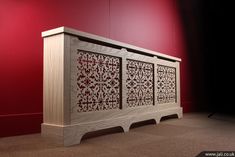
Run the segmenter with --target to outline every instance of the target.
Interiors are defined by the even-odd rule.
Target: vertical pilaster
[[[176,62],[176,90],[177,98],[176,102],[180,107],[181,102],[180,89],[180,63],[178,62]]]
[[[157,63],[158,59],[155,55],[153,58],[154,62],[154,106],[158,106],[157,95]]]
[[[64,98],[63,113],[64,119],[63,124],[65,125],[69,125],[71,120],[70,116],[71,108],[70,110],[71,102],[71,52],[70,51],[71,47],[71,36],[66,34],[64,34],[64,67],[64,81],[63,79],[64,85],[64,92],[63,94]]]
[[[122,91],[122,108],[123,110],[127,108],[128,107],[127,104],[127,89],[126,85],[127,75],[127,67],[126,69],[127,63],[127,57],[126,59],[127,54],[127,50],[123,48],[121,50],[122,55],[122,59],[121,63],[122,61],[121,74],[122,80],[121,85],[122,83],[122,89],[121,87]]]

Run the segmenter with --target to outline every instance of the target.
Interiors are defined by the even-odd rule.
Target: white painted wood
[[[107,38],[92,34],[76,30],[71,28],[65,27],[59,27],[54,29],[42,32],[42,37],[45,37],[43,38],[57,34],[66,33],[66,34],[70,34],[75,36],[82,37],[86,38],[91,39],[105,43],[108,43],[114,45],[119,46],[123,48],[135,50],[139,51],[143,53],[148,54],[155,56],[158,56],[163,58],[170,59],[174,61],[181,61],[181,59],[176,57],[171,56],[154,51],[142,48],[129,44],[128,44],[121,42],[113,40]]]
[[[180,106],[180,88],[179,63],[180,59],[133,46],[86,33],[63,27],[51,30],[42,33],[44,40],[44,117],[42,127],[42,135],[55,138],[60,143],[66,146],[79,144],[83,135],[89,132],[118,126],[122,127],[125,133],[128,131],[132,123],[153,119],[158,123],[162,117],[175,114],[180,118],[182,117],[182,109]],[[119,95],[120,99],[118,108],[114,108],[94,110],[96,108],[85,109],[78,105],[83,105],[81,102],[86,94],[79,97],[82,94],[83,82],[79,82],[80,78],[88,77],[92,78],[96,76],[95,73],[101,61],[92,59],[83,61],[81,55],[88,57],[106,58],[116,60],[120,67],[119,72],[115,72],[115,76],[119,76],[119,89]],[[176,69],[176,101],[174,102],[159,104],[157,100],[157,80],[158,76],[157,69],[159,65],[167,66]],[[91,76],[89,71],[85,71],[86,74],[82,75],[82,68],[87,68],[92,71],[91,65],[97,67]],[[135,93],[135,89],[137,92],[146,91],[131,100],[131,94]],[[87,107],[91,100],[95,103],[97,95],[93,95],[92,99],[86,100]],[[113,66],[117,68],[117,64],[106,62],[101,63],[109,66]],[[134,86],[127,85],[129,77],[129,84],[133,81]],[[139,76],[134,79],[132,77],[135,73]],[[142,55],[134,51],[143,51]],[[107,82],[96,82],[106,85]],[[107,45],[107,43],[113,45],[117,45],[117,47]],[[90,94],[96,94],[93,89]],[[82,40],[85,38],[93,39],[91,40]],[[150,84],[146,85],[146,81],[150,81]],[[84,64],[83,67],[77,67],[81,64]],[[91,104],[93,108],[97,104]],[[103,75],[108,74],[105,70]],[[155,54],[153,55],[143,55],[145,54]],[[135,71],[131,70],[131,68],[135,68]],[[161,58],[167,58],[167,61]],[[105,92],[101,91],[105,94],[110,94]],[[139,84],[136,88],[135,84]],[[133,107],[131,104],[135,102]],[[105,81],[112,81],[110,79]],[[101,88],[106,87],[102,85]],[[149,93],[145,94],[147,90]],[[92,83],[90,82],[87,87]],[[130,69],[127,69],[128,65]]]

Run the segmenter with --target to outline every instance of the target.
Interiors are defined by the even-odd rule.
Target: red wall
[[[193,110],[192,101],[190,70],[184,43],[182,28],[176,4],[176,0],[73,0],[69,1],[47,0],[34,1],[26,0],[1,0],[0,3],[0,98],[0,136],[5,136],[23,134],[27,133],[40,132],[40,125],[42,118],[43,58],[43,44],[40,32],[60,26],[66,26],[131,44],[160,52],[166,54],[182,58],[181,71],[181,83],[182,105],[185,112]]]

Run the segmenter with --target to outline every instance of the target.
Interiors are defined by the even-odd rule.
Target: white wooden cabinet
[[[152,119],[156,120],[156,124],[160,122],[161,117],[170,115],[177,114],[179,118],[182,117],[182,109],[180,106],[180,80],[179,63],[181,59],[127,44],[90,34],[65,27],[60,27],[55,29],[43,32],[42,35],[44,42],[44,64],[43,103],[43,113],[42,136],[53,137],[66,146],[75,144],[79,144],[83,135],[89,132],[119,126],[121,126],[126,133],[129,129],[131,124],[141,121]]]

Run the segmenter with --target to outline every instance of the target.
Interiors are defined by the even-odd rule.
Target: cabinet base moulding
[[[88,133],[104,129],[107,129],[115,127],[120,127],[122,128],[124,132],[128,132],[130,128],[130,126],[134,123],[140,122],[154,119],[157,125],[160,122],[161,118],[166,116],[173,115],[177,115],[178,118],[182,118],[182,109],[181,107],[177,107],[175,108],[167,109],[159,111],[150,112],[136,115],[126,116],[121,117],[113,119],[108,119],[97,121],[90,122],[86,123],[77,124],[69,125],[56,125],[43,123],[41,126],[42,130],[41,131],[41,135],[44,137],[48,137],[53,140],[54,140],[54,143],[65,146],[71,146],[76,144],[80,144],[82,137],[87,133]]]

